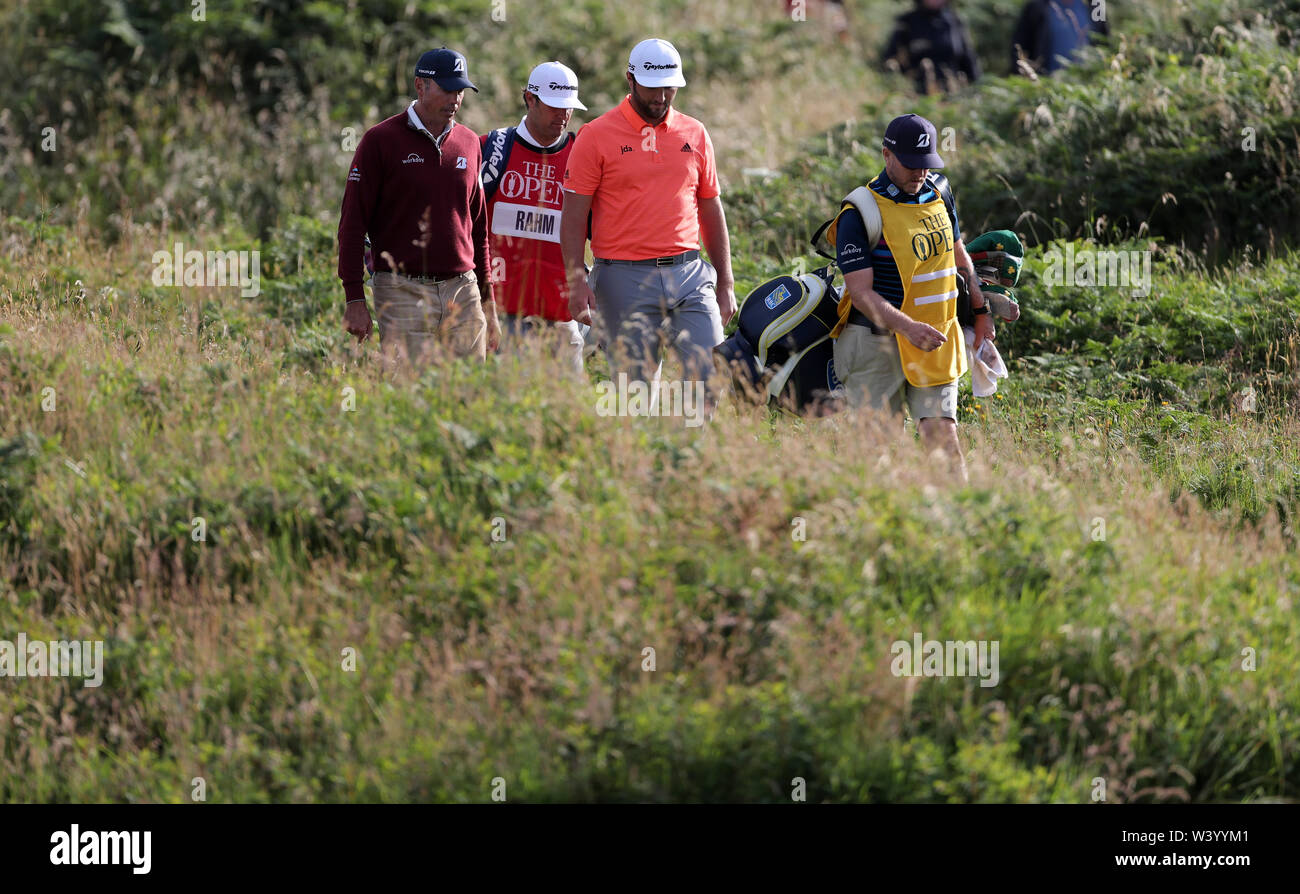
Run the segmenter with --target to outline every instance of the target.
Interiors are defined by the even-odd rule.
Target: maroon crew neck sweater
[[[356,150],[345,187],[338,232],[339,252],[338,272],[347,300],[364,298],[364,236],[370,235],[375,270],[415,275],[448,276],[475,270],[483,299],[490,298],[487,208],[478,176],[481,165],[481,146],[477,133],[455,122],[439,148],[426,132],[411,126],[406,109],[366,131]]]

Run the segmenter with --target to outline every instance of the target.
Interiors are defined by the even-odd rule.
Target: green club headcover
[[[1013,288],[1018,282],[1024,255],[1024,248],[1016,234],[1008,230],[994,230],[979,236],[965,245],[983,283],[998,284]]]

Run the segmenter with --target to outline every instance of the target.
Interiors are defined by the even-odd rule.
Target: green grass
[[[303,252],[303,267],[253,301],[209,290],[201,303],[147,284],[145,257],[115,256],[111,291],[88,271],[101,251],[56,235],[29,242],[24,272],[8,264],[1,356],[4,406],[3,629],[104,637],[109,645],[104,688],[36,679],[4,688],[3,798],[185,800],[197,775],[215,800],[487,800],[492,777],[506,778],[511,800],[784,800],[799,775],[814,800],[1088,800],[1092,778],[1107,777],[1111,800],[1295,798],[1295,614],[1284,607],[1300,593],[1300,567],[1274,503],[1296,507],[1295,417],[1261,411],[1248,419],[1035,386],[1069,381],[1061,372],[1021,373],[969,425],[972,484],[954,489],[927,469],[919,448],[843,418],[812,426],[729,410],[703,431],[594,415],[595,393],[503,360],[481,369],[453,363],[412,380],[385,380],[370,349],[356,354],[332,335],[329,274],[329,244],[298,223],[267,252],[276,264]],[[920,630],[928,638],[999,639],[1001,684],[893,678],[888,644]],[[1257,649],[1259,670],[1238,669],[1244,647]],[[41,411],[42,388],[55,388],[57,410]],[[346,647],[360,654],[355,674],[341,669]],[[641,671],[644,647],[656,649],[657,670]],[[792,540],[794,518],[806,519],[807,541]],[[356,388],[356,412],[341,410],[347,386]],[[1048,338],[1029,320],[1016,338]],[[194,517],[205,519],[207,540],[192,540]],[[505,520],[506,542],[492,541],[495,518]]]

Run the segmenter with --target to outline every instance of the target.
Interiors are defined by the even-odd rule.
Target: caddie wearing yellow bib
[[[975,317],[975,351],[995,331],[971,260],[962,242],[955,206],[945,177],[930,172],[944,165],[936,150],[936,129],[930,121],[913,114],[893,119],[884,136],[884,170],[868,185],[854,190],[845,200],[830,235],[836,244],[837,263],[846,281],[834,349],[834,366],[849,405],[902,413],[904,401],[916,421],[927,449],[942,448],[950,454],[963,477],[966,472],[956,431],[958,380],[967,368],[965,346],[957,316],[957,273],[960,268],[971,289],[971,302]]]

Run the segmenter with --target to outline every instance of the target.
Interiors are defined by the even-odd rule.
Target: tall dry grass
[[[1101,448],[1083,426],[1010,399],[963,431],[972,480],[960,486],[899,427],[849,415],[802,423],[730,403],[702,430],[665,420],[598,417],[594,388],[573,384],[541,354],[501,358],[484,368],[450,364],[417,375],[385,373],[375,348],[334,343],[323,362],[301,351],[299,332],[228,292],[159,290],[147,282],[155,236],[140,231],[108,254],[93,242],[23,243],[24,261],[4,271],[0,441],[13,507],[29,522],[3,526],[3,629],[106,638],[110,673],[102,690],[81,689],[75,681],[31,680],[5,693],[5,798],[184,800],[195,775],[221,800],[485,800],[492,777],[507,778],[513,800],[783,800],[792,776],[804,775],[814,798],[833,800],[1084,800],[1100,774],[1115,800],[1294,798],[1294,612],[1300,569],[1277,522],[1241,527],[1186,495],[1171,500],[1171,474],[1131,447]],[[890,644],[920,631],[925,637],[1000,640],[1000,685],[892,676]],[[1295,439],[1295,423],[1241,420],[1228,449],[1264,460]],[[192,540],[192,517],[206,517],[208,540]],[[356,389],[357,412],[341,411],[343,387]],[[56,412],[41,411],[43,387],[59,395]],[[1259,655],[1256,672],[1239,669],[1245,647]],[[308,263],[296,281],[308,291],[319,276]],[[1144,420],[1124,416],[1118,427],[1136,435]],[[359,655],[356,672],[342,670],[346,647]],[[79,275],[86,297],[60,278]],[[508,538],[491,540],[498,517]],[[657,669],[641,670],[650,646]]]

